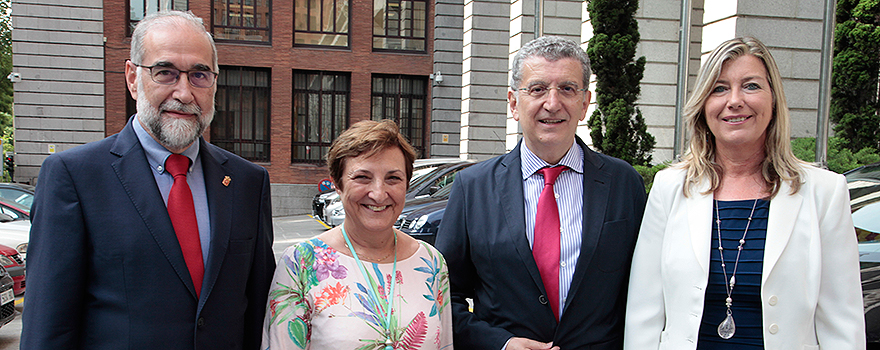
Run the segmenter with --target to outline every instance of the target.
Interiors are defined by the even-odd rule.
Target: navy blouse
[[[717,201],[717,212],[713,206],[712,232],[709,279],[705,297],[704,309],[699,334],[697,350],[733,350],[764,349],[762,325],[761,281],[766,233],[770,201],[759,198],[755,207],[745,240],[735,276],[736,283],[731,296],[733,301],[731,309],[736,328],[734,336],[729,339],[722,339],[717,332],[718,325],[728,316],[725,302],[727,295],[718,247],[718,236],[717,215],[721,217],[721,236],[728,281],[732,275],[737,255],[737,248],[745,230],[755,200]]]

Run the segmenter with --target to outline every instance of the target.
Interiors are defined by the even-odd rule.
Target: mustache
[[[173,99],[163,102],[160,106],[159,110],[161,114],[161,112],[170,111],[187,114],[192,114],[197,116],[201,116],[202,112],[200,107],[194,103],[185,104],[179,101]]]

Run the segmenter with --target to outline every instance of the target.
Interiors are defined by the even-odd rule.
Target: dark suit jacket
[[[621,160],[593,152],[578,137],[577,144],[584,150],[583,233],[581,250],[561,320],[557,323],[545,295],[545,290],[526,236],[524,200],[520,153],[522,142],[510,153],[479,163],[457,174],[435,244],[447,259],[450,275],[456,348],[499,350],[511,336],[524,337],[560,346],[562,350],[585,349],[622,349],[625,304],[631,259],[645,205],[645,191],[641,177],[631,166]],[[473,298],[473,313],[469,312],[465,298]]]
[[[27,260],[28,288],[23,317],[21,349],[210,349],[255,349],[259,347],[266,300],[274,266],[269,177],[264,169],[200,139],[200,150],[211,221],[211,240],[200,299],[196,297],[194,287],[164,203],[143,150],[132,127],[133,117],[119,134],[48,157],[42,165],[32,212],[32,226]],[[222,183],[225,176],[232,178],[226,187]]]

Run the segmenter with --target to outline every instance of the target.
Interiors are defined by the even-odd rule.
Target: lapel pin
[[[224,186],[228,186],[230,184],[231,180],[232,179],[228,176],[225,176],[223,180],[222,179],[222,183]]]

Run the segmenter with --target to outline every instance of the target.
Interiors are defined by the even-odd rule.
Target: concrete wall
[[[104,91],[103,4],[101,0],[14,0],[12,4],[13,14],[13,71],[20,74],[22,80],[14,84],[15,120],[15,182],[35,183],[41,163],[52,151],[59,152],[104,137]]]
[[[653,153],[654,164],[672,159],[675,134],[676,100],[680,31],[681,1],[660,2],[648,0],[641,0],[636,16],[641,37],[635,57],[646,56],[646,64],[643,78],[641,82],[641,96],[637,103],[648,126],[648,132],[654,136],[656,141]],[[700,47],[702,31],[702,0],[693,0],[692,4],[690,33],[691,41],[689,49],[690,60],[688,67],[691,77],[689,86],[691,86],[699,69]]]
[[[463,23],[464,5],[462,0],[436,0],[435,4],[434,29],[434,71],[435,77],[432,81],[432,99],[430,119],[431,134],[430,139],[430,157],[456,157],[460,155],[462,71],[462,57]],[[437,78],[438,72],[443,81]]]
[[[483,160],[505,152],[504,137],[505,132],[506,108],[507,76],[505,69],[509,52],[509,28],[511,8],[509,1],[495,0],[465,0],[464,7],[461,112],[461,137],[460,148],[461,158]]]
[[[288,184],[271,184],[272,200],[272,216],[284,216],[310,214],[312,210],[311,205],[313,199],[319,192],[318,185]]]

